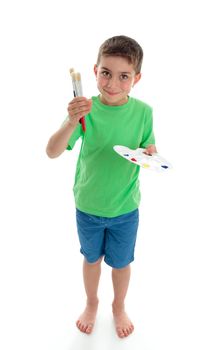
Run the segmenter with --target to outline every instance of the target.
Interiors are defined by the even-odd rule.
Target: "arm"
[[[64,152],[67,147],[69,138],[70,138],[78,123],[78,121],[76,121],[76,126],[75,123],[71,124],[69,120],[66,121],[66,122],[57,132],[53,134],[49,140],[46,148],[46,152],[49,158],[55,158],[59,156]]]
[[[92,105],[92,101],[87,99],[84,97],[76,97],[70,102],[68,106],[69,118],[65,123],[57,132],[53,134],[49,140],[47,145],[46,150],[47,155],[51,158],[55,158],[59,156],[64,152],[67,147],[69,139],[77,126],[81,117],[89,113],[91,109]]]

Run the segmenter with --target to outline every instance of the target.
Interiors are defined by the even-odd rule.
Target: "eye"
[[[110,77],[111,79],[111,74],[109,72],[104,70],[105,71],[101,71],[100,74],[101,76],[109,79]]]
[[[121,74],[120,77],[121,82],[123,80],[128,80],[129,76],[126,74]]]

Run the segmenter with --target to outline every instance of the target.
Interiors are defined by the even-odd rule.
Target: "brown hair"
[[[130,64],[133,64],[136,74],[140,73],[143,57],[143,51],[141,47],[135,40],[131,38],[126,36],[121,35],[119,36],[115,36],[108,39],[100,46],[97,61],[97,66],[100,62],[100,60],[102,56],[117,56],[122,57],[127,59]]]

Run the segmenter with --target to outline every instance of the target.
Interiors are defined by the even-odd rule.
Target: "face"
[[[133,65],[128,63],[127,59],[122,57],[108,56],[102,56],[99,65],[94,65],[94,71],[96,76],[98,89],[101,93],[100,97],[102,103],[115,106],[125,104],[128,99],[128,95],[134,85],[139,81],[141,77],[140,73],[136,74]]]

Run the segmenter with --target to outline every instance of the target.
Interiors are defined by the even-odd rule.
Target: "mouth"
[[[119,94],[119,92],[113,92],[105,90],[104,90],[107,94],[111,96],[115,96]]]

